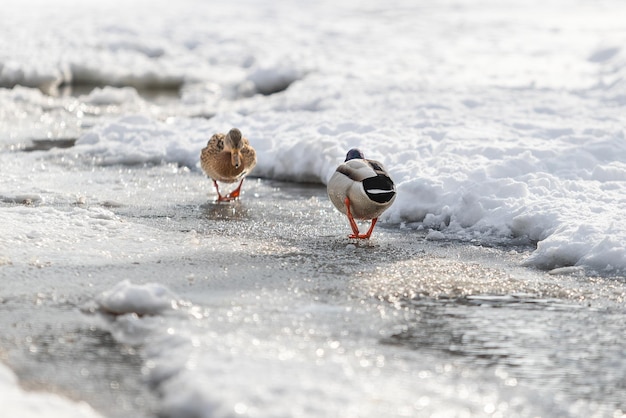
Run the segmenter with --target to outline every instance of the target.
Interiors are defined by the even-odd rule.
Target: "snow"
[[[252,175],[285,180],[325,183],[350,147],[359,147],[370,157],[383,162],[398,185],[398,199],[382,220],[388,223],[418,225],[441,231],[447,239],[480,239],[490,242],[519,237],[538,242],[537,250],[526,264],[548,269],[575,265],[602,272],[625,268],[622,242],[626,231],[619,220],[625,215],[624,170],[622,161],[626,161],[626,146],[621,128],[611,132],[555,130],[544,131],[530,136],[494,138],[485,139],[481,134],[445,132],[442,137],[427,133],[421,128],[402,133],[385,124],[333,121],[331,115],[344,112],[339,105],[327,111],[284,110],[281,102],[279,108],[242,115],[238,113],[222,113],[207,121],[173,119],[163,122],[141,116],[124,117],[90,130],[80,138],[74,151],[93,157],[102,164],[131,164],[173,162],[198,170],[198,152],[212,132],[226,130],[230,126],[239,126],[257,149],[259,163]],[[593,254],[601,242],[603,250],[611,253],[610,260]],[[353,114],[345,119],[356,119]]]
[[[126,223],[109,208],[162,197],[176,204],[176,195],[161,196],[158,183],[132,184],[132,174],[122,173],[118,179],[99,178],[99,168],[120,165],[124,169],[180,170],[181,175],[206,183],[198,164],[199,152],[212,133],[238,126],[257,151],[258,161],[253,177],[325,184],[350,148],[359,147],[367,157],[381,161],[397,184],[397,201],[380,219],[394,228],[427,232],[424,239],[474,241],[498,245],[523,242],[537,245],[523,264],[560,273],[584,271],[606,275],[626,272],[626,92],[625,3],[618,1],[468,1],[425,3],[390,0],[327,2],[237,0],[213,6],[199,0],[78,2],[70,0],[27,0],[3,5],[2,48],[0,52],[0,211],[4,223],[0,244],[0,265],[134,261],[179,252],[176,238],[145,226]],[[228,416],[213,396],[226,384],[225,396],[235,396],[237,382],[213,382],[210,376],[232,372],[234,357],[214,334],[194,343],[178,345],[159,327],[151,337],[165,341],[154,357],[155,370],[149,374],[163,388],[165,407],[177,417],[207,409]],[[125,281],[101,296],[101,309],[119,314],[118,322],[135,321],[142,327],[175,305],[177,298],[157,283],[138,285]],[[268,393],[247,394],[272,415],[314,415],[317,411],[293,411],[276,404],[284,390],[289,396],[309,390],[319,398],[343,405],[342,397],[308,385],[316,370],[299,370],[304,361],[289,357],[284,375],[299,385],[296,389],[270,381]],[[3,366],[0,397],[7,391],[64,416],[65,400],[23,393]],[[49,152],[17,153],[37,140],[77,139],[74,147]],[[264,373],[258,362],[283,349],[275,345],[240,359],[249,376]],[[361,359],[351,358],[354,364],[335,364],[332,355],[323,366],[322,379],[332,388],[335,366],[352,371]],[[64,180],[62,168],[72,171],[74,163],[93,166],[93,177]],[[146,88],[174,89],[181,98],[159,102],[147,98]],[[193,375],[188,364],[163,372],[166,357],[193,359],[202,372]],[[191,231],[181,239],[189,247],[207,248]],[[375,395],[375,382],[344,396]],[[253,415],[248,404],[231,399],[239,413]],[[64,94],[64,87],[91,87],[85,94]],[[201,366],[204,356],[224,360],[216,366]],[[235,330],[228,334],[237,348],[245,345]],[[160,380],[156,374],[177,376]]]
[[[367,320],[367,312],[356,312],[349,306],[330,306],[323,303],[301,306],[290,306],[280,293],[273,296],[282,315],[257,313],[254,300],[260,303],[259,298],[242,295],[238,300],[223,301],[215,300],[211,306],[196,306],[190,303],[181,303],[181,315],[171,316],[166,310],[155,316],[122,315],[105,324],[120,342],[145,346],[147,359],[144,373],[148,382],[163,394],[162,405],[164,415],[180,417],[213,416],[320,416],[337,415],[349,417],[370,416],[400,416],[418,411],[425,415],[455,416],[480,411],[484,405],[497,405],[503,414],[527,416],[536,406],[519,403],[506,389],[498,388],[499,381],[475,383],[476,376],[467,371],[462,375],[429,363],[427,358],[411,359],[410,354],[386,355],[372,343],[362,345],[368,333],[354,341],[336,334],[333,323]],[[105,300],[114,292],[129,305],[136,306],[142,304],[153,285],[137,286],[125,281],[99,296]],[[266,321],[281,321],[272,325],[279,330],[268,335],[263,330]],[[407,383],[424,379],[429,377],[429,384],[423,386]],[[380,324],[363,322],[365,328],[376,330]],[[550,402],[538,396],[537,403]],[[251,335],[247,324],[256,329]]]
[[[7,367],[0,363],[0,404],[2,405],[3,415],[10,416],[17,416],[25,418],[34,418],[44,416],[51,418],[95,418],[102,416],[95,412],[90,406],[83,402],[72,402],[60,396],[53,394],[41,392],[31,392],[23,390],[19,385],[16,376]]]
[[[26,264],[38,266],[57,264],[106,263],[112,260],[140,260],[144,258],[172,251],[177,241],[165,243],[157,241],[154,237],[146,240],[146,236],[156,237],[147,227],[142,228],[124,222],[109,210],[99,207],[88,208],[74,207],[68,210],[61,210],[49,207],[16,206],[3,209],[3,219],[7,226],[3,233],[3,238],[0,242],[0,250],[8,262],[15,264]]]
[[[134,313],[138,315],[155,315],[167,310],[177,308],[177,303],[174,297],[166,287],[157,283],[149,283],[141,285],[133,285],[127,280],[119,283],[111,290],[103,293],[98,300],[98,305],[103,311],[115,314],[119,314]]]
[[[175,125],[156,122],[144,116],[125,116],[117,121],[107,125],[95,128],[78,139],[76,151],[98,158],[100,164],[108,165],[121,164],[132,165],[148,163],[175,162],[185,165],[197,164],[198,154],[196,149],[206,138],[206,132],[186,132]]]
[[[84,103],[94,105],[119,105],[124,103],[133,102],[139,99],[139,95],[135,89],[130,87],[118,88],[107,86],[103,88],[96,88],[90,92],[87,96],[82,98]]]

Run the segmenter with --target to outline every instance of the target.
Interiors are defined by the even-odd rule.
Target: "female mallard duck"
[[[256,165],[256,152],[250,145],[248,140],[242,135],[239,129],[233,128],[227,134],[219,133],[213,135],[208,142],[206,147],[201,150],[201,166],[204,171],[212,180],[218,195],[218,201],[231,201],[239,197],[242,184],[245,177]],[[240,180],[239,186],[225,197],[220,194],[217,181],[228,183],[233,183]]]
[[[366,159],[359,149],[351,149],[347,154],[345,162],[338,166],[328,183],[328,194],[331,201],[337,209],[348,217],[353,233],[348,238],[369,239],[379,216],[393,203],[396,193],[394,184],[380,162]],[[371,219],[371,225],[366,234],[360,234],[355,218],[364,220]]]

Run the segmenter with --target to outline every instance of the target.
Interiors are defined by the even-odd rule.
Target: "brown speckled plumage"
[[[227,134],[219,133],[213,135],[208,142],[206,147],[201,150],[201,166],[205,173],[212,179],[219,182],[232,183],[239,181],[243,182],[244,177],[256,166],[256,152],[250,145],[248,140],[242,136],[238,129],[233,128]],[[218,200],[229,201],[239,196],[240,183],[239,187],[232,193],[227,196],[221,196],[218,188]],[[217,183],[214,183],[217,190]]]

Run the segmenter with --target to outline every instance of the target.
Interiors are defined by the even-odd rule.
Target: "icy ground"
[[[321,187],[250,181],[241,203],[220,206],[206,199],[207,180],[200,176],[165,165],[138,170],[98,169],[96,173],[74,170],[75,180],[115,177],[132,196],[112,213],[98,203],[52,208],[13,206],[14,210],[50,211],[69,220],[61,226],[70,237],[75,223],[95,236],[40,246],[45,236],[27,239],[36,259],[15,256],[12,264],[3,266],[4,277],[12,277],[12,286],[3,293],[3,344],[6,358],[28,388],[42,388],[87,401],[106,416],[149,416],[156,411],[167,416],[477,416],[607,416],[624,407],[624,297],[626,286],[616,279],[567,275],[550,275],[518,266],[530,247],[489,248],[425,240],[425,234],[380,227],[373,243],[351,246],[345,220],[329,206]],[[148,181],[159,182],[161,200],[154,202],[141,185]],[[108,201],[106,184],[95,185],[95,193]],[[183,196],[185,204],[171,202],[174,196]],[[27,235],[37,224],[21,226]],[[109,252],[98,250],[99,241]]]
[[[72,0],[24,0],[3,4],[0,57],[0,337],[0,405],[13,416],[162,416],[365,416],[622,417],[626,408],[625,320],[626,219],[626,50],[625,3],[618,1],[365,1],[321,2],[236,0],[215,4],[198,0],[81,2]],[[353,145],[386,165],[399,188],[396,203],[384,216],[370,244],[349,242],[347,221],[330,206],[323,184]],[[198,168],[198,153],[212,133],[238,126],[258,150],[259,163],[237,204],[216,206],[211,185]]]

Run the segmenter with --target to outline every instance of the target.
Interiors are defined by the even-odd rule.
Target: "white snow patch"
[[[141,285],[136,285],[127,280],[123,280],[112,289],[104,292],[98,297],[97,302],[100,308],[107,312],[120,315],[130,313],[134,313],[138,315],[157,315],[165,311],[177,308],[177,298],[171,291],[164,286],[156,283],[149,283]]]
[[[428,240],[436,241],[443,240],[445,239],[445,235],[440,231],[430,229],[425,238]]]
[[[45,206],[12,206],[0,208],[4,223],[3,233],[0,237],[0,254],[13,264],[44,266],[55,264],[81,265],[87,263],[102,264],[118,260],[137,261],[143,258],[175,253],[177,249],[185,247],[187,241],[145,226],[124,222],[111,211],[98,207],[81,208],[76,206],[66,210],[61,210]]]
[[[85,103],[93,105],[116,105],[135,102],[141,100],[135,88],[130,87],[118,88],[107,86],[106,87],[93,89],[88,95],[81,97],[82,101]]]
[[[38,392],[23,390],[20,386],[16,376],[8,367],[0,363],[0,404],[2,407],[2,415],[8,417],[31,418],[38,418],[42,417],[51,418],[97,418],[102,416],[97,413],[87,404],[83,402],[74,402],[55,394],[36,391]]]

